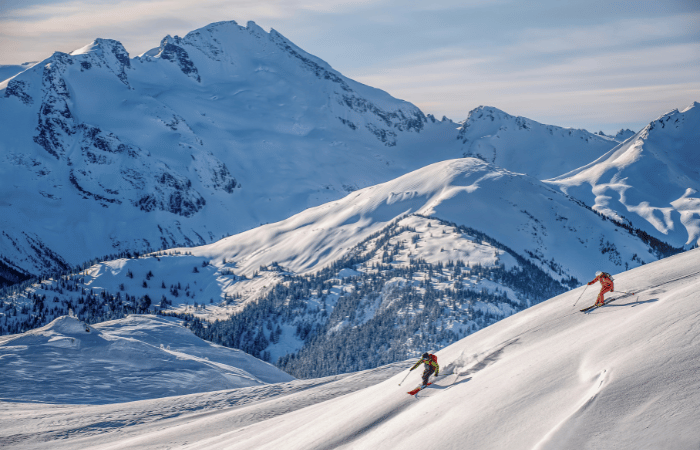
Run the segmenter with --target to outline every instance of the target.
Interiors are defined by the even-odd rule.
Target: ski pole
[[[401,385],[406,379],[410,373],[410,369],[409,371],[402,381],[399,384],[400,387]]]
[[[588,285],[587,284],[583,291],[580,295],[578,299],[576,301],[573,306],[577,305],[576,304],[580,299],[585,292],[587,288]]]

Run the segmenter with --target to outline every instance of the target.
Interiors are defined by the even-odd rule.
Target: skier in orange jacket
[[[605,272],[597,271],[595,279],[588,283],[588,285],[592,285],[598,281],[600,281],[602,287],[599,293],[596,301],[595,306],[602,306],[604,303],[604,294],[607,292],[614,292],[614,284],[611,276]]]

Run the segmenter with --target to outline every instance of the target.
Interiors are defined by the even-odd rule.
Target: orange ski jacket
[[[438,376],[439,372],[439,367],[438,363],[430,358],[422,358],[410,369],[411,371],[418,367],[421,363],[423,363],[427,366],[431,366],[435,368],[434,376]]]
[[[595,279],[588,283],[588,285],[591,285],[598,281],[600,281],[602,288],[606,288],[605,289],[610,291],[614,291],[614,284],[612,280],[603,274],[599,275]]]

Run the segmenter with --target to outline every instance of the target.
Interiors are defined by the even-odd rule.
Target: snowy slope
[[[467,120],[461,122],[458,137],[464,145],[464,156],[474,156],[515,172],[527,174],[538,179],[544,179],[557,176],[568,171],[568,167],[580,167],[594,160],[621,141],[618,136],[612,137],[596,134],[580,129],[571,129],[542,124],[526,118],[512,116],[496,108],[481,106],[469,112]]]
[[[0,363],[3,381],[0,385],[0,399],[16,399],[19,391],[23,401],[92,404],[130,401],[290,381],[292,377],[274,367],[240,351],[215,345],[197,338],[176,320],[152,316],[135,316],[88,326],[73,317],[63,316],[43,327],[18,335],[13,335],[0,338]]]
[[[700,367],[700,332],[698,328],[700,273],[697,264],[700,252],[696,250],[616,276],[618,289],[639,291],[638,295],[615,302],[586,316],[572,306],[582,289],[568,293],[502,321],[437,353],[444,373],[434,389],[428,389],[417,402],[396,385],[403,377],[403,373],[375,387],[232,433],[213,436],[189,448],[277,448],[283,443],[286,448],[370,448],[423,449],[427,431],[435,448],[462,448],[466,444],[479,449],[526,448],[538,449],[659,448],[698,448],[700,433],[694,425],[699,420],[700,382],[696,376]],[[417,382],[417,373],[406,382],[409,387]],[[590,302],[594,293],[590,292],[584,301]],[[261,432],[274,427],[275,434]]]
[[[634,136],[595,161],[571,172],[547,181],[568,194],[578,198],[605,215],[625,221],[676,247],[690,247],[700,242],[700,157],[700,105],[696,102],[684,110],[674,110],[654,121]]]
[[[28,62],[18,65],[0,65],[0,81],[3,81],[13,77],[34,65],[37,62]]]
[[[302,380],[258,386],[117,404],[82,405],[42,404],[37,408],[37,403],[22,403],[21,392],[14,396],[12,402],[0,402],[0,445],[13,448],[50,449],[61,448],[59,441],[71,435],[77,439],[65,439],[65,448],[90,448],[105,443],[103,433],[112,433],[113,443],[117,448],[138,448],[142,445],[150,446],[153,435],[149,435],[154,428],[160,429],[157,446],[161,448],[176,448],[190,439],[198,440],[200,436],[241,427],[248,425],[363,389],[369,384],[378,383],[401,371],[406,363],[396,363],[375,370],[309,380]],[[208,416],[223,411],[234,413],[227,415],[233,420],[226,423],[209,420]],[[174,435],[168,431],[171,427],[179,424],[188,429]],[[46,426],[47,418],[52,425]],[[146,442],[140,442],[145,436]]]
[[[700,276],[697,262],[700,250],[693,250],[616,275],[616,290],[634,290],[637,294],[622,298],[620,291],[608,297],[619,298],[587,315],[577,309],[594,301],[595,291],[578,288],[506,319],[437,352],[442,371],[434,386],[420,392],[418,400],[404,393],[418,382],[419,372],[404,371],[383,382],[373,383],[371,373],[359,374],[370,386],[350,394],[342,390],[343,379],[315,387],[312,379],[305,398],[323,395],[338,386],[336,397],[314,405],[297,396],[281,395],[263,400],[249,389],[82,409],[17,403],[0,403],[1,441],[17,448],[160,448],[164,446],[193,449],[281,449],[382,448],[425,449],[427,438],[435,448],[524,449],[694,449],[700,445],[698,428],[700,396],[700,344],[698,327]],[[249,396],[249,403],[232,408],[230,402],[222,402],[221,393],[239,403],[239,394]],[[183,414],[173,421],[173,409]],[[121,425],[117,430],[111,425],[113,420]],[[64,413],[66,420],[55,420]],[[583,293],[577,307],[572,306]]]
[[[413,105],[344,77],[323,61],[303,51],[274,30],[267,33],[251,21],[245,28],[233,22],[220,22],[198,29],[181,38],[168,36],[151,51],[132,59],[120,42],[101,38],[69,54],[59,52],[0,85],[0,204],[0,263],[21,272],[48,273],[95,258],[124,252],[207,244],[226,236],[290,217],[308,208],[341,198],[357,189],[387,181],[434,162],[468,155],[466,139],[491,141],[492,129],[474,124],[467,133],[451,120],[436,121]],[[582,131],[573,132],[537,124],[523,130],[515,126],[512,117],[503,114],[488,126],[508,128],[499,135],[508,145],[497,145],[499,154],[528,154],[529,169],[556,159],[557,174],[572,170],[610,150],[617,142]],[[519,158],[505,158],[502,164],[521,163]],[[550,143],[545,131],[557,130]],[[585,162],[573,157],[572,153],[585,155]]]

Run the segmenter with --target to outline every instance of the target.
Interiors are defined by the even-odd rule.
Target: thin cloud
[[[7,62],[48,57],[57,47],[66,52],[82,46],[96,37],[106,37],[120,40],[131,54],[138,54],[156,45],[159,39],[168,34],[183,34],[213,22],[224,20],[236,20],[243,24],[251,19],[261,23],[292,19],[305,13],[342,13],[347,10],[372,4],[370,0],[359,1],[355,0],[290,0],[269,2],[252,0],[209,0],[205,2],[193,0],[172,0],[138,1],[99,3],[83,1],[72,1],[35,5],[4,12],[0,24],[0,34],[3,44],[0,48],[0,61]]]
[[[665,43],[680,39],[685,39],[694,33],[696,42],[700,35],[697,31],[697,25],[700,21],[700,13],[692,13],[661,18],[645,19],[622,19],[614,22],[583,27],[559,27],[543,29],[529,29],[524,31],[521,38],[515,45],[508,47],[508,52],[513,55],[521,55],[556,54],[569,52],[576,53],[597,51],[615,48],[630,48],[657,43]]]
[[[661,9],[653,2],[628,3],[591,0],[585,2],[553,2],[529,6],[510,0],[444,0],[418,3],[395,0],[237,0],[158,0],[150,1],[122,0],[117,3],[77,1],[57,2],[5,11],[0,18],[0,62],[5,64],[44,59],[55,50],[69,52],[99,37],[119,39],[133,57],[155,46],[165,34],[180,35],[214,22],[233,19],[242,25],[251,19],[267,29],[273,26],[303,48],[320,57],[350,77],[418,105],[427,112],[460,120],[478,104],[492,105],[516,114],[555,124],[591,128],[600,123],[619,123],[621,117],[644,124],[663,111],[700,99],[698,92],[700,65],[700,11],[670,0]]]
[[[558,125],[599,129],[606,123],[618,123],[623,116],[631,128],[648,123],[661,112],[682,106],[700,97],[700,82],[694,74],[700,73],[700,48],[693,43],[604,52],[595,56],[573,56],[567,60],[549,59],[538,66],[524,68],[511,62],[502,55],[485,58],[460,58],[448,51],[443,52],[445,60],[397,66],[381,71],[371,69],[353,77],[361,82],[387,90],[394,96],[408,100],[439,117],[444,115],[458,121],[466,117],[467,112],[475,106],[483,104],[499,107],[507,112]]]

